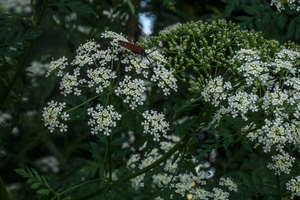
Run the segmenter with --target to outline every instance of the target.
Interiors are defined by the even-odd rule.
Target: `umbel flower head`
[[[266,166],[277,174],[289,174],[295,166],[293,151],[299,150],[300,142],[299,106],[300,98],[299,92],[300,84],[299,70],[300,58],[300,47],[292,43],[281,45],[275,40],[265,40],[260,34],[253,31],[242,31],[231,23],[220,20],[210,24],[201,21],[178,25],[171,30],[161,32],[159,36],[151,38],[151,42],[160,42],[169,44],[163,51],[170,54],[167,65],[173,67],[178,78],[184,81],[188,80],[190,86],[189,91],[194,95],[191,102],[202,102],[209,108],[200,113],[212,113],[212,118],[208,119],[214,126],[214,131],[222,131],[223,126],[228,122],[237,121],[238,132],[241,136],[244,144],[250,144],[249,140],[253,141],[254,148],[261,146],[265,153],[273,152],[272,163]],[[252,147],[245,145],[248,149]]]
[[[156,86],[165,97],[178,90],[177,80],[190,84],[190,88],[180,88],[193,97],[192,102],[201,102],[207,122],[211,122],[216,132],[220,130],[225,123],[237,119],[241,122],[238,126],[237,134],[248,147],[252,140],[254,148],[261,146],[265,153],[273,152],[272,162],[267,165],[269,169],[274,170],[276,174],[290,174],[297,158],[292,156],[290,146],[300,147],[299,123],[300,81],[299,73],[300,53],[298,46],[291,44],[281,46],[277,41],[267,41],[253,31],[240,31],[237,26],[221,21],[210,23],[196,22],[176,25],[170,30],[161,31],[160,35],[151,39],[152,44],[162,42],[168,44],[164,50],[165,54],[143,47],[147,55],[146,59],[118,45],[118,40],[128,41],[124,36],[107,31],[101,37],[111,39],[111,46],[106,50],[99,50],[100,46],[93,41],[89,41],[78,49],[76,58],[71,63],[73,73],[64,71],[67,65],[66,59],[61,59],[52,63],[49,72],[56,72],[62,79],[60,87],[63,95],[67,97],[73,95],[81,97],[85,94],[89,94],[90,99],[82,98],[82,103],[67,110],[66,105],[58,107],[54,104],[47,107],[43,113],[45,124],[52,132],[61,122],[57,119],[61,116],[66,119],[66,114],[80,106],[87,104],[87,112],[90,117],[88,124],[92,127],[92,134],[102,133],[107,136],[111,134],[112,128],[118,126],[120,121],[127,119],[121,115],[136,112],[143,118],[141,125],[144,129],[143,133],[152,135],[160,148],[152,148],[140,158],[139,155],[132,156],[127,166],[132,171],[144,168],[162,157],[162,153],[172,148],[174,143],[161,141],[168,136],[169,124],[160,112],[144,109],[142,95],[146,90],[145,80]],[[173,194],[184,195],[189,192],[199,199],[229,199],[229,193],[237,190],[236,184],[230,179],[221,179],[219,184],[221,188],[214,187],[210,192],[199,186],[206,184],[207,174],[203,169],[194,173],[184,171],[175,174],[177,169],[180,156],[175,157],[170,156],[170,161],[166,160],[162,172],[153,177],[153,183],[160,188],[172,189]],[[142,174],[131,180],[134,188],[143,187],[145,175]],[[297,179],[292,179],[287,184],[288,188],[293,194],[297,194]],[[233,134],[215,143],[214,147],[227,146]],[[126,65],[122,70],[123,76],[119,76],[121,63]],[[61,130],[66,131],[66,127],[62,125]],[[198,187],[191,187],[194,182]],[[199,123],[192,128],[203,125]],[[92,100],[99,101],[93,104]],[[190,163],[195,163],[194,158]],[[178,111],[175,105],[174,110]]]
[[[107,136],[109,136],[112,127],[116,127],[116,121],[121,119],[122,116],[116,112],[114,111],[114,107],[113,105],[107,106],[107,108],[102,107],[100,104],[98,104],[95,109],[91,108],[88,109],[88,115],[91,115],[91,117],[88,123],[92,128],[92,134],[98,134],[98,131],[103,131],[103,134]]]
[[[174,70],[166,68],[167,59],[163,55],[156,51],[149,49],[144,49],[147,55],[147,59],[135,55],[130,51],[122,47],[118,44],[118,40],[128,41],[124,36],[107,30],[102,36],[104,38],[109,38],[111,46],[105,50],[101,50],[99,45],[92,39],[78,48],[76,57],[70,64],[73,69],[73,73],[65,71],[69,65],[65,56],[56,61],[52,61],[48,71],[47,76],[55,72],[57,76],[61,78],[60,86],[61,94],[67,97],[70,95],[80,96],[91,92],[95,95],[92,99],[106,95],[110,97],[116,96],[133,110],[143,105],[144,98],[142,96],[146,90],[144,79],[151,82],[159,87],[164,95],[170,95],[171,90],[177,91],[176,79],[174,75]],[[115,105],[106,105],[102,103],[94,107],[87,108],[87,114],[91,116],[88,122],[92,129],[90,134],[97,134],[102,131],[104,135],[109,135],[112,128],[117,126],[117,121],[121,120],[121,114],[115,110]],[[61,131],[67,131],[67,127],[56,119],[61,115],[62,116],[71,111],[77,107],[66,109],[66,102],[65,104],[57,109],[58,111],[54,112],[54,105],[51,104],[52,107],[46,108],[43,114],[45,123],[53,133],[55,127],[61,126]],[[165,134],[168,129],[168,124],[163,121],[163,117],[159,114],[159,118],[155,118],[156,114],[151,111],[154,115],[153,121],[148,121],[149,125],[142,124],[146,129],[143,133],[148,133],[154,136],[154,140],[158,141],[160,136],[159,133]],[[120,60],[125,66],[125,71],[127,74],[123,77],[117,77],[117,72],[120,68]],[[139,76],[131,76],[131,74],[136,74]],[[155,62],[155,66],[149,67]],[[92,100],[87,100],[84,104]],[[66,111],[62,114],[64,108]],[[148,116],[147,120],[151,120]],[[72,119],[72,116],[67,115]]]

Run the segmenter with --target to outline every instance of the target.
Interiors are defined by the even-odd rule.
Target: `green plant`
[[[127,27],[127,35],[131,38],[134,34],[135,17],[128,15],[152,8],[135,6],[131,1],[101,1],[101,7],[93,1],[87,2],[91,8],[77,1],[53,0],[49,1],[31,1],[31,13],[1,15],[0,44],[1,105],[0,120],[1,172],[1,199],[154,199],[289,199],[299,195],[299,84],[299,46],[291,42],[281,45],[284,37],[297,38],[292,29],[285,33],[285,27],[294,22],[282,23],[296,15],[297,11],[271,11],[268,5],[255,1],[251,2],[232,0],[222,13],[223,6],[216,1],[197,2],[192,3],[165,0],[163,5],[170,10],[154,14],[164,19],[156,23],[156,28],[178,20],[193,19],[193,22],[174,24],[159,32],[158,36],[143,39],[137,44],[146,51],[144,55],[137,54],[119,45],[118,40],[130,42],[124,35],[116,33]],[[244,24],[254,30],[245,32],[231,22],[216,21],[221,15],[234,19],[246,19]],[[39,69],[47,69],[47,78],[34,76],[35,71],[28,67],[29,63]],[[198,21],[196,16],[199,5],[205,10],[202,18],[211,23]],[[267,34],[268,26],[277,29],[279,25],[280,31]],[[243,10],[248,16],[236,15],[236,10]],[[159,11],[160,6],[153,1],[153,11]],[[273,27],[271,20],[282,19]],[[264,38],[282,38],[277,41]],[[254,15],[258,10],[263,11],[260,15]],[[75,49],[79,46],[74,59]],[[60,86],[55,85],[58,79]]]
[[[194,199],[209,198],[228,199],[230,193],[235,192],[234,196],[242,196],[246,199],[256,195],[282,198],[297,195],[297,175],[299,171],[297,155],[299,122],[298,117],[298,69],[300,58],[299,47],[292,43],[281,46],[277,41],[263,39],[260,34],[241,30],[233,24],[222,21],[214,22],[210,24],[199,21],[179,25],[171,30],[167,28],[156,37],[150,38],[139,44],[145,49],[147,60],[118,45],[117,40],[128,41],[124,36],[108,31],[101,36],[111,40],[111,47],[103,51],[95,41],[89,41],[78,48],[76,57],[71,63],[74,73],[66,71],[68,64],[64,57],[51,62],[47,76],[54,72],[61,78],[60,89],[65,98],[62,103],[51,101],[43,112],[43,121],[52,133],[58,128],[62,132],[66,132],[68,128],[65,121],[82,120],[88,119],[88,125],[91,129],[90,133],[98,138],[91,146],[93,161],[89,161],[86,168],[81,169],[89,180],[81,184],[75,180],[83,189],[70,192],[65,182],[66,192],[58,191],[51,199],[59,198],[63,195],[71,196],[76,199],[86,199],[100,195],[104,198],[120,199],[132,196],[133,189],[124,189],[126,185],[137,190],[151,189],[150,195],[157,199],[180,198],[188,194],[192,195]],[[205,165],[208,156],[221,149],[228,151],[233,147],[242,144],[250,153],[254,147],[261,147],[266,154],[255,171],[265,177],[260,180],[249,180],[244,171],[239,171],[224,173],[211,182],[206,182],[210,175]],[[165,46],[162,54],[158,51],[151,52],[160,42]],[[130,134],[133,130],[141,137],[130,143]],[[250,183],[254,185],[265,185],[244,193]],[[164,103],[158,105],[154,103],[161,98],[165,99]],[[199,133],[203,136],[202,140],[196,140]],[[235,176],[237,183],[233,182],[230,176]],[[276,181],[272,182],[274,174],[278,177]],[[197,148],[201,152],[195,155]],[[142,100],[142,93],[147,96]],[[99,178],[93,179],[97,173]],[[286,182],[288,187],[282,187]]]

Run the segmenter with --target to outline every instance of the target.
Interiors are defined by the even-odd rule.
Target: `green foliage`
[[[40,194],[44,195],[48,195],[52,190],[48,183],[44,177],[39,175],[34,169],[31,169],[31,172],[27,167],[27,171],[24,169],[15,169],[15,173],[16,172],[24,178],[28,178],[27,183],[31,184],[32,183],[31,187],[32,189],[36,189],[40,188],[37,192]]]
[[[159,149],[163,161],[173,155],[172,163],[179,161],[173,176],[190,172],[194,174],[196,165],[205,170],[203,163],[209,163],[216,171],[206,185],[196,186],[208,190],[218,186],[218,180],[223,176],[233,177],[238,185],[238,193],[230,193],[230,199],[278,199],[289,198],[291,194],[286,188],[286,183],[291,177],[299,174],[299,162],[297,158],[290,174],[277,176],[266,167],[272,155],[267,155],[259,148],[253,148],[254,144],[245,135],[241,130],[247,123],[239,118],[224,116],[219,127],[215,128],[211,121],[217,109],[202,100],[200,91],[189,90],[190,82],[220,75],[225,76],[224,69],[234,70],[237,64],[230,61],[234,52],[242,48],[254,48],[264,50],[266,58],[270,57],[283,47],[278,44],[290,40],[299,43],[300,29],[298,12],[289,9],[279,12],[269,5],[270,1],[245,0],[215,1],[151,1],[144,7],[133,1],[125,0],[93,2],[54,0],[45,6],[46,12],[42,14],[42,1],[35,1],[30,13],[16,13],[12,7],[11,13],[0,15],[0,99],[6,99],[1,112],[11,112],[13,119],[7,124],[0,124],[1,171],[6,172],[1,175],[7,187],[11,199],[76,199],[111,199],[153,199],[159,195],[167,200],[173,191],[167,184],[162,190],[153,183],[152,176],[164,172],[165,161],[147,169],[143,166],[132,171],[125,166],[135,152],[143,159],[148,157],[151,150],[158,149],[159,143],[153,141],[153,137],[144,133],[140,125],[143,119],[140,114],[149,109],[163,113],[170,126],[167,136],[178,136],[181,140],[174,142],[175,150],[166,153]],[[69,96],[61,101],[66,102],[69,116],[67,133],[49,132],[44,126],[40,113],[50,100],[60,101],[61,97],[56,76],[43,77],[36,75],[31,77],[29,69],[33,61],[38,61],[39,70],[46,63],[65,55],[71,64],[77,48],[88,39],[93,39],[101,45],[101,50],[108,48],[111,42],[100,37],[104,30],[122,32],[130,39],[139,37],[138,14],[144,13],[156,18],[154,35],[167,26],[179,22],[189,22],[189,26],[185,25],[180,29],[172,30],[165,36],[158,35],[139,44],[145,49],[161,44],[166,50],[165,56],[169,57],[169,67],[177,70],[175,74],[178,79],[178,91],[172,93],[171,98],[163,96],[160,87],[151,86],[151,91],[146,92],[147,98],[143,105],[132,111],[129,106],[117,97],[107,98],[111,91],[91,100],[96,94],[91,90],[79,96]],[[112,131],[109,137],[102,134],[90,135],[90,128],[87,124],[87,108],[106,103],[108,98],[114,104],[116,110],[121,110],[122,120]],[[43,163],[40,159],[50,156],[58,160],[58,172]],[[141,174],[146,174],[144,181],[145,186],[135,190],[131,182]],[[233,21],[241,26],[255,31],[243,31],[232,23],[206,23],[221,18]],[[300,155],[294,145],[284,147],[296,157]],[[126,75],[125,66],[120,64],[120,76]],[[13,136],[10,134],[16,126],[20,133]],[[285,48],[298,49],[297,45],[290,43]],[[197,164],[193,165],[188,162],[193,157],[197,159]],[[12,83],[12,77],[20,71],[16,81]],[[265,118],[253,115],[251,117],[261,121]],[[172,199],[187,199],[178,194]],[[201,27],[201,33],[193,31],[195,27]],[[3,93],[10,86],[12,87],[7,96]],[[269,41],[263,38],[271,38],[279,41]],[[191,53],[193,48],[195,55],[202,55],[197,58]],[[178,46],[187,48],[179,51]],[[45,175],[39,175],[33,168]],[[53,159],[46,163],[54,164]],[[40,18],[42,23],[36,25]],[[135,167],[140,167],[137,161]],[[243,77],[240,73],[236,77]]]
[[[279,40],[282,43],[287,42],[287,40],[299,40],[300,36],[300,24],[299,17],[297,11],[287,8],[280,12],[271,7],[270,6],[270,1],[266,1],[254,0],[250,1],[238,0],[231,0],[228,1],[224,11],[224,16],[232,19],[243,28],[246,28],[252,30],[261,31],[266,38]],[[240,12],[241,10],[245,14],[240,14],[235,16],[235,12]]]
[[[53,14],[57,14],[58,15],[59,13],[54,11],[55,8],[56,10],[56,7],[63,13],[67,14],[76,13],[96,14],[93,9],[91,9],[88,5],[81,3],[83,2],[75,1],[69,2],[66,0],[60,0],[59,2],[48,5],[51,7],[49,8],[54,7],[54,9],[51,9],[51,13]]]
[[[0,56],[13,57],[21,55],[23,52],[22,50],[26,47],[30,45],[29,40],[31,40],[35,39],[42,34],[42,31],[35,31],[27,30],[24,34],[24,31],[22,27],[14,27],[7,31],[6,33],[7,30],[2,30],[0,33]],[[2,24],[0,23],[0,25],[4,25]]]

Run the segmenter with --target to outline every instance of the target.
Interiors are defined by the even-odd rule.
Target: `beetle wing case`
[[[143,48],[140,46],[124,41],[120,40],[118,40],[118,44],[123,47],[127,49],[132,51],[133,52],[137,54],[140,54],[145,56],[145,52]]]

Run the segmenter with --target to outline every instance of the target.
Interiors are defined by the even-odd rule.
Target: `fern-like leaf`
[[[95,14],[95,13],[91,8],[86,5],[81,3],[82,2],[76,1],[66,2],[66,0],[62,0],[55,4],[53,4],[53,6],[57,6],[61,12],[66,13],[64,14],[69,14],[73,12],[78,12],[90,14]]]
[[[24,178],[28,178],[27,183],[33,183],[31,186],[32,189],[37,189],[40,187],[44,187],[44,188],[37,191],[39,193],[44,195],[48,195],[49,193],[49,192],[53,191],[54,192],[50,187],[46,180],[43,176],[41,176],[33,169],[29,170],[31,169],[26,168],[27,170],[27,171],[24,169],[14,169],[15,171],[16,172]]]
[[[0,34],[1,38],[0,49],[0,56],[3,56],[12,57],[20,55],[24,51],[20,51],[29,45],[28,41],[37,38],[40,34],[41,36],[42,31],[37,31],[27,30],[24,34],[24,32],[23,28],[17,26],[10,29],[1,31]]]

